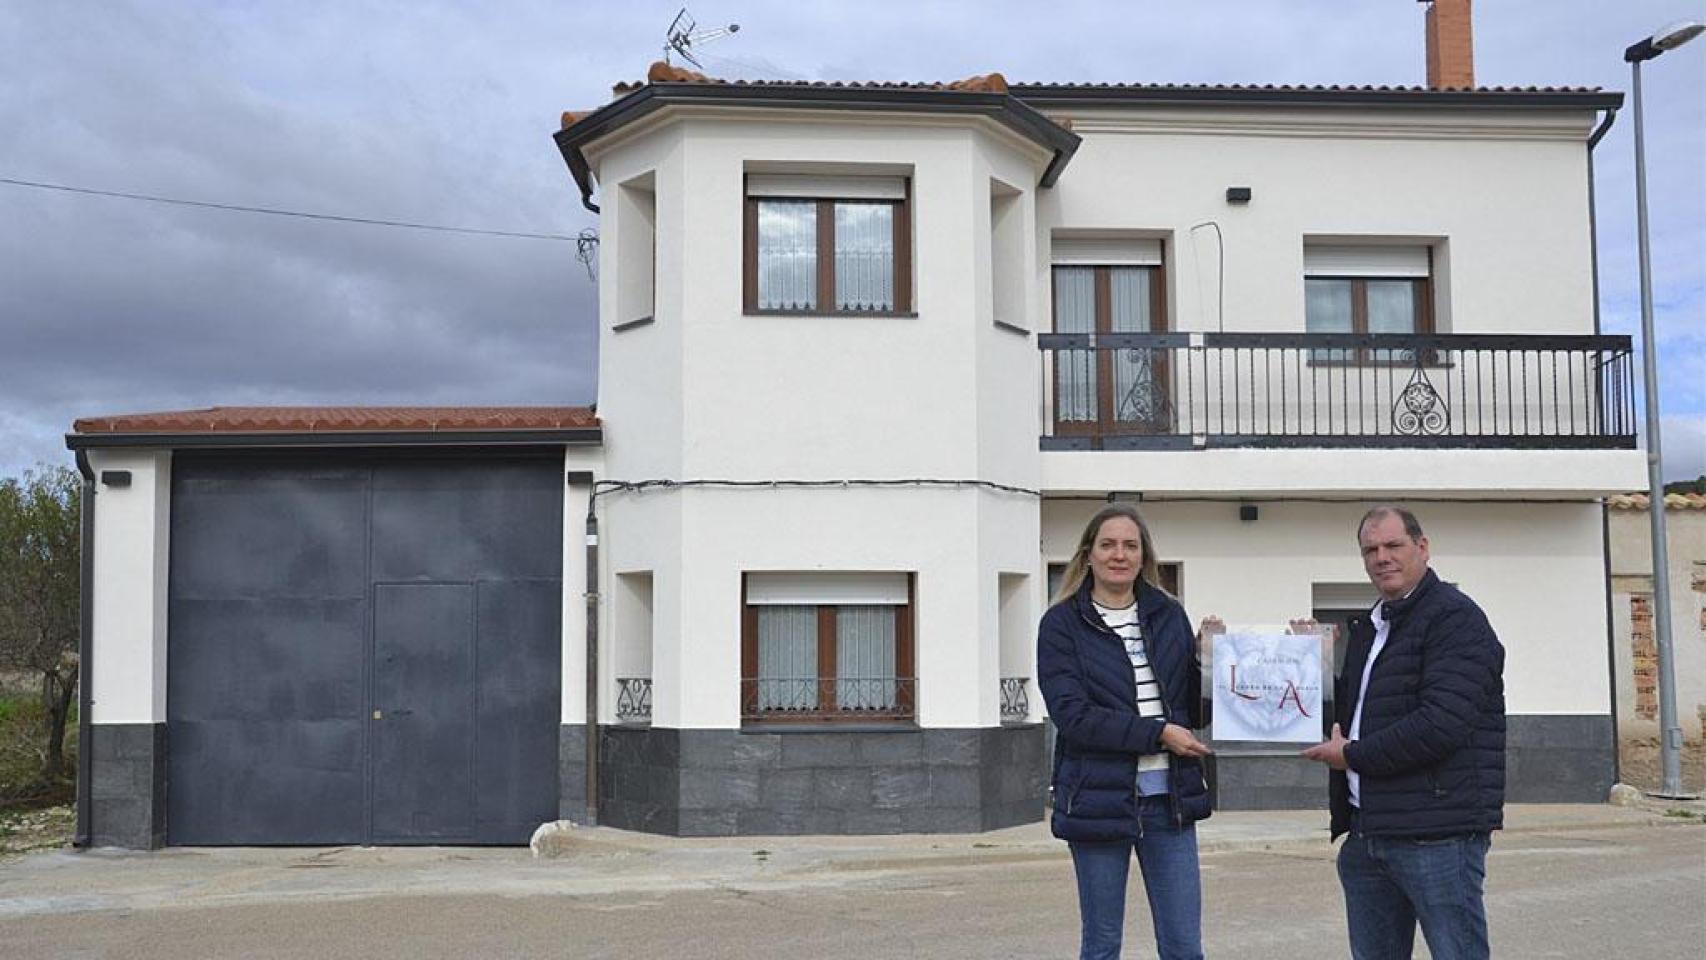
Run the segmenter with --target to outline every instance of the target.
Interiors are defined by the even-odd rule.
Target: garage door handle
[[[391,716],[398,717],[412,715],[412,709],[398,709],[391,712]],[[381,720],[385,718],[384,711],[375,709],[372,715],[372,720]]]

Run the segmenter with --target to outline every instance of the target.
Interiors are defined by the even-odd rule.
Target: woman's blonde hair
[[[1142,557],[1139,578],[1152,587],[1159,587],[1158,566],[1153,540],[1148,526],[1136,508],[1128,503],[1115,503],[1103,508],[1092,517],[1084,529],[1075,552],[1067,566],[1059,588],[1050,604],[1057,604],[1075,595],[1089,572],[1089,554],[1103,524],[1110,519],[1122,517],[1130,520],[1139,528]]]

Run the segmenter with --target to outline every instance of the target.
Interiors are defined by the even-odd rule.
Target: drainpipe
[[[1617,696],[1618,639],[1615,626],[1611,555],[1609,537],[1609,508],[1603,497],[1600,501],[1604,598],[1607,638],[1607,660],[1610,713],[1613,725],[1611,749],[1614,782],[1621,782],[1619,712]],[[1587,142],[1588,194],[1590,225],[1590,256],[1593,303],[1594,333],[1601,334],[1600,283],[1599,272],[1594,162],[1593,150],[1609,131],[1615,120],[1616,108],[1609,108]],[[1603,417],[1604,405],[1602,397],[1601,409]]]
[[[75,451],[76,464],[83,481],[80,493],[80,580],[79,672],[78,767],[75,800],[76,823],[73,846],[86,850],[91,844],[92,723],[91,718],[92,634],[94,585],[93,566],[95,520],[95,478],[85,449]]]
[[[597,489],[595,483],[590,490],[585,524],[586,576],[585,590],[586,606],[585,651],[586,769],[586,825],[597,826],[598,818],[600,736],[598,720],[598,589],[599,579],[598,556],[598,528],[595,510]]]

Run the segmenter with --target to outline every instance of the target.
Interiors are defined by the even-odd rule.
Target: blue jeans
[[[1434,960],[1485,960],[1490,954],[1483,895],[1486,855],[1490,845],[1489,833],[1465,833],[1437,839],[1371,836],[1354,831],[1347,836],[1337,858],[1337,867],[1345,898],[1350,946],[1354,960],[1409,960],[1418,921]]]
[[[1127,881],[1132,851],[1136,850],[1161,960],[1202,960],[1201,889],[1195,823],[1175,827],[1168,796],[1140,797],[1140,836],[1134,841],[1103,843],[1076,842],[1069,844],[1075,868],[1082,925],[1080,960],[1117,960],[1122,942]]]

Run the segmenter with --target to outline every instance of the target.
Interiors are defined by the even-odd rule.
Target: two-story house
[[[1628,338],[1597,334],[1590,162],[1622,97],[1593,90],[1474,88],[1465,19],[1434,39],[1428,88],[1008,84],[997,74],[949,84],[726,83],[661,64],[598,110],[566,114],[556,141],[585,203],[600,214],[599,401],[593,411],[212,411],[79,422],[73,435],[91,490],[93,791],[81,809],[93,843],[513,842],[552,817],[681,835],[973,831],[1038,820],[1044,811],[1049,734],[1032,678],[1034,627],[1085,518],[1109,499],[1136,499],[1154,528],[1165,582],[1194,615],[1247,624],[1341,618],[1373,602],[1355,546],[1355,520],[1377,501],[1413,503],[1427,528],[1437,569],[1482,602],[1507,647],[1511,800],[1601,800],[1616,769],[1603,496],[1639,485]],[[1323,805],[1325,774],[1286,751],[1222,742],[1215,785],[1222,807]]]

